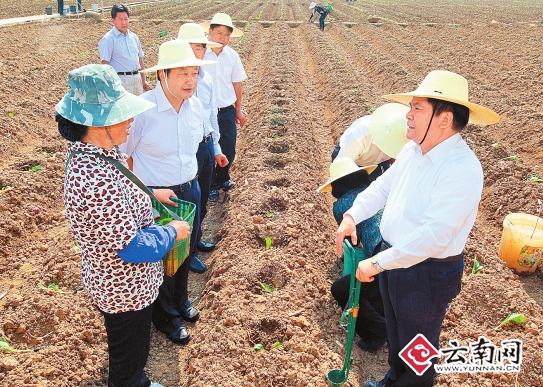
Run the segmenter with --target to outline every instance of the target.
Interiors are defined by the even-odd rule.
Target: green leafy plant
[[[0,350],[8,353],[17,352],[17,350],[13,347],[11,345],[5,338],[1,337],[0,338]]]
[[[7,192],[13,189],[13,187],[6,184],[2,184],[1,186],[0,184],[0,193]]]
[[[164,30],[161,30],[159,33],[159,37],[162,38],[167,36],[168,35],[168,31]]]
[[[7,114],[9,118],[14,118],[15,114],[15,112],[11,111],[10,110]]]
[[[508,156],[503,158],[503,160],[512,161],[517,161],[521,158],[519,156],[515,154],[512,154]]]
[[[499,142],[497,142],[490,145],[495,149],[499,149],[502,148],[502,144]]]
[[[271,126],[274,127],[282,126],[286,125],[287,121],[286,118],[281,115],[273,115],[270,121],[271,122]]]
[[[73,247],[72,246],[72,251],[76,252],[77,253],[81,253],[81,248],[78,243],[75,243]]]
[[[542,183],[543,181],[543,179],[538,175],[536,174],[534,174],[529,177],[529,181],[533,183]]]
[[[42,290],[49,291],[55,293],[59,293],[60,291],[59,285],[53,282],[47,285],[46,286],[43,282],[39,282],[41,283],[38,283],[38,288]]]
[[[160,225],[164,225],[170,223],[173,219],[171,217],[167,217],[165,218],[159,219],[156,223]]]
[[[272,245],[273,241],[271,236],[269,236],[265,238],[265,250],[268,250],[272,248]]]
[[[260,286],[262,291],[266,293],[272,293],[277,290],[275,287],[265,282],[260,282]]]
[[[474,258],[471,274],[477,274],[483,269],[483,265],[479,262],[477,258]]]
[[[28,169],[28,171],[33,172],[39,172],[43,170],[43,166],[39,164],[32,164]]]
[[[510,313],[505,319],[501,321],[499,325],[494,329],[497,330],[506,325],[513,324],[518,325],[522,325],[526,323],[527,322],[527,318],[524,314],[520,313]]]
[[[272,218],[274,216],[274,212],[270,210],[269,210],[267,211],[266,211],[264,215],[265,215],[266,218]]]
[[[371,107],[368,109],[368,113],[371,114],[377,109],[375,107]]]
[[[260,351],[264,349],[264,345],[261,343],[255,343],[253,347],[253,350],[256,352]]]
[[[282,347],[282,343],[278,340],[277,340],[273,343],[272,347],[275,349],[280,349]]]
[[[280,139],[281,139],[282,136],[278,133],[273,133],[272,136],[272,140],[276,141]]]

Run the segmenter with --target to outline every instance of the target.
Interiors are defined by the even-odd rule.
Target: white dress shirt
[[[423,155],[419,145],[411,141],[404,147],[391,167],[355,199],[352,208],[345,212],[352,216],[357,223],[370,217],[384,207],[380,228],[383,239],[393,246],[389,249],[381,252],[376,256],[380,265],[385,269],[406,268],[421,262],[430,257],[443,258],[460,254],[463,250],[469,234],[474,224],[483,187],[483,172],[479,160],[459,134],[455,134]]]
[[[214,152],[215,156],[223,153],[219,144],[220,135],[217,116],[218,112],[214,96],[213,81],[211,74],[206,70],[200,66],[196,95],[202,104],[204,121],[204,136],[207,136],[211,134],[213,140]]]
[[[213,87],[215,94],[216,104],[218,108],[228,107],[236,102],[236,94],[232,83],[237,82],[241,82],[247,79],[245,69],[237,52],[227,45],[223,47],[222,51],[217,56],[212,50],[208,48],[205,55],[204,59],[216,61],[216,64],[207,70],[211,73],[213,80]]]
[[[142,49],[141,44],[137,35],[129,30],[126,35],[122,33],[114,27],[104,35],[99,42],[99,49],[100,59],[108,62],[114,68],[116,72],[130,72],[140,70],[140,66],[139,59],[143,57],[144,53]]]
[[[373,143],[369,128],[371,121],[371,115],[366,115],[354,121],[345,131],[341,136],[339,141],[340,149],[337,157],[346,157],[353,160],[359,166],[376,165],[391,158],[384,153]]]
[[[173,108],[165,96],[160,83],[154,89],[144,93],[141,97],[156,104],[155,108],[149,110],[135,117],[126,143],[121,146],[121,150],[133,158],[133,172],[148,186],[172,186],[185,183],[193,179],[197,173],[197,163],[196,154],[203,137],[203,111],[202,106],[198,98],[194,96],[184,101],[178,113]]]

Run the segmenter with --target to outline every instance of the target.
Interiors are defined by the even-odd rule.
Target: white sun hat
[[[154,66],[140,71],[144,73],[153,72],[160,70],[184,67],[189,67],[206,65],[216,63],[213,61],[196,59],[190,44],[185,41],[177,39],[165,42],[159,47],[158,63]]]
[[[372,142],[384,153],[388,156],[395,159],[403,147],[408,141],[407,136],[407,120],[406,116],[409,110],[407,106],[397,103],[387,103],[377,108],[371,116],[371,121],[369,126],[369,130],[372,138]]]
[[[197,44],[206,44],[210,48],[218,48],[222,47],[222,44],[210,41],[206,38],[205,32],[201,25],[194,23],[186,23],[180,26],[177,39],[190,43]]]
[[[205,31],[209,30],[210,25],[214,24],[215,25],[223,25],[233,29],[230,37],[235,38],[243,36],[243,31],[234,26],[231,18],[228,14],[224,13],[216,13],[213,17],[211,21],[206,21],[200,24]]]

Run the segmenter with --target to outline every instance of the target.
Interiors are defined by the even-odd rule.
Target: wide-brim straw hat
[[[391,101],[398,102],[402,104],[409,105],[413,97],[431,98],[450,102],[464,106],[469,109],[469,123],[481,125],[488,125],[498,123],[501,117],[495,112],[488,108],[469,101],[468,82],[464,77],[456,73],[444,70],[434,70],[429,73],[420,84],[415,91],[404,93],[383,95],[385,98]]]
[[[219,25],[223,25],[232,28],[232,32],[230,37],[235,38],[243,36],[243,32],[240,28],[235,27],[230,16],[224,13],[216,13],[213,17],[211,21],[205,21],[200,24],[205,31],[208,31],[211,24]]]
[[[330,178],[322,185],[316,190],[319,192],[330,192],[332,188],[331,184],[335,181],[341,178],[361,170],[366,170],[368,174],[372,173],[377,167],[377,165],[371,165],[362,167],[358,167],[354,160],[346,157],[338,157],[331,163],[329,168]]]
[[[397,103],[387,103],[377,108],[372,114],[369,129],[372,138],[372,142],[384,153],[388,156],[395,159],[403,147],[408,141],[407,136],[407,114],[409,110],[407,106]]]
[[[222,44],[210,41],[206,36],[205,32],[201,25],[194,23],[186,23],[180,26],[177,39],[188,42],[190,44],[204,44],[211,48],[219,48],[223,46]]]
[[[158,63],[154,66],[141,71],[145,73],[161,70],[185,67],[201,66],[215,63],[214,61],[202,60],[196,58],[190,44],[185,41],[177,39],[162,43],[159,48]]]
[[[69,121],[89,127],[101,127],[114,125],[134,117],[155,106],[156,105],[125,90],[118,75],[110,65],[94,64],[89,64],[70,71],[68,75],[68,91],[55,107],[56,112]]]

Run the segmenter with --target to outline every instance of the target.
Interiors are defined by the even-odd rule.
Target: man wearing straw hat
[[[196,95],[202,104],[204,112],[204,136],[199,145],[197,154],[198,170],[198,179],[201,191],[200,224],[202,224],[207,211],[208,198],[215,167],[215,163],[220,167],[225,167],[229,162],[227,158],[222,152],[219,142],[220,136],[217,118],[218,113],[214,96],[213,81],[209,72],[200,67]],[[179,28],[178,39],[189,43],[197,59],[203,59],[207,47],[212,48],[218,48],[223,46],[208,40],[202,27],[194,23],[185,23]],[[211,251],[215,248],[215,244],[202,239],[202,230],[200,226],[197,238],[197,248],[201,251]],[[191,272],[203,273],[207,268],[195,252],[191,260]]]
[[[199,67],[214,62],[197,59],[188,43],[178,40],[172,40],[162,44],[159,49],[158,64],[142,72],[157,72],[158,82],[156,88],[143,94],[143,98],[154,103],[156,107],[136,117],[124,149],[131,159],[134,173],[150,188],[167,188],[173,190],[179,199],[194,203],[197,207],[192,230],[190,253],[194,252],[196,236],[200,226],[199,214],[200,192],[197,176],[197,164],[196,155],[199,145],[203,138],[203,108],[198,98],[192,95],[196,92]],[[189,257],[172,277],[165,277],[153,310],[153,321],[158,329],[167,335],[170,340],[179,344],[187,343],[190,337],[183,321],[196,322],[200,316],[198,310],[192,306],[188,298],[188,285]],[[163,202],[172,204],[167,197]]]
[[[234,187],[234,183],[231,179],[229,171],[235,157],[237,130],[236,124],[245,125],[247,119],[242,110],[242,83],[247,77],[244,67],[237,52],[228,45],[231,37],[241,37],[244,33],[233,25],[231,17],[224,13],[216,13],[210,22],[201,24],[204,28],[208,28],[210,41],[221,43],[222,47],[214,48],[208,47],[205,55],[205,59],[216,61],[217,65],[210,69],[213,80],[213,87],[216,92],[216,99],[218,110],[218,122],[220,130],[220,145],[230,164],[223,167],[217,165],[210,195],[210,200],[218,201],[219,189],[228,190]]]
[[[125,89],[134,94],[139,95],[150,89],[146,81],[144,73],[140,73],[140,69],[144,68],[143,57],[144,55],[139,38],[136,34],[129,30],[129,20],[130,10],[125,4],[114,4],[111,9],[111,13],[113,28],[105,34],[99,42],[99,53],[102,64],[110,64],[118,74]]]
[[[383,239],[379,253],[359,264],[356,275],[362,282],[371,282],[378,274],[385,315],[389,353],[389,369],[382,381],[369,381],[365,386],[432,386],[435,375],[434,367],[430,367],[419,376],[398,355],[418,334],[422,334],[438,350],[442,322],[448,305],[460,291],[463,268],[463,249],[475,221],[483,185],[483,173],[479,160],[459,134],[468,123],[484,125],[496,124],[500,116],[492,110],[469,101],[467,79],[449,71],[437,70],[429,73],[414,92],[386,95],[387,99],[408,105],[410,109],[407,114],[408,126],[407,136],[411,141],[402,149],[395,162],[389,169],[357,197],[351,209],[347,211],[336,233],[336,249],[341,254],[343,238],[349,236],[356,242],[356,225],[384,208],[380,229]],[[421,360],[436,362],[436,358],[429,357]],[[417,355],[409,352],[408,356]]]

